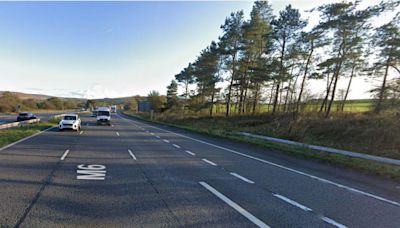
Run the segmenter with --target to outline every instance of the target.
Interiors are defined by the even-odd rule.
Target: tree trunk
[[[253,102],[252,114],[254,115],[256,110],[256,108],[258,101],[258,97],[259,87],[258,83],[256,83],[255,88],[255,92]]]
[[[235,69],[236,52],[234,52],[232,62],[232,73],[230,82],[228,90],[227,98],[226,109],[226,117],[228,117],[230,113],[230,106],[231,96],[232,88],[234,80],[236,70]]]
[[[329,116],[331,109],[333,103],[335,98],[335,94],[337,86],[339,75],[342,63],[342,60],[337,67],[336,69],[332,80],[334,79],[333,89],[332,90],[331,99],[328,104],[327,109],[325,116],[326,118],[329,117]]]
[[[296,112],[300,111],[299,110],[299,107],[301,100],[305,84],[307,78],[308,68],[311,61],[311,59],[313,52],[314,48],[313,47],[313,42],[311,42],[311,49],[309,54],[307,58],[307,63],[306,61],[305,69],[302,81],[298,98],[296,106]]]
[[[278,101],[279,92],[280,88],[280,81],[283,77],[283,67],[284,57],[286,41],[285,38],[282,45],[281,54],[280,63],[279,76],[277,80],[277,83],[276,88],[274,101],[273,106],[273,111],[271,112],[275,113],[277,109]]]
[[[330,80],[329,77],[329,72],[327,78],[328,78],[327,83],[327,89],[325,97],[321,106],[319,112],[322,112],[326,106],[330,92],[331,87],[333,82],[333,76]]]
[[[291,88],[292,90],[290,97],[290,106],[289,108],[291,112],[292,110],[293,112],[295,103],[294,100],[297,99],[292,97],[296,95],[296,87],[300,73],[300,71],[296,76],[295,80],[293,84],[293,87]]]
[[[344,98],[342,102],[341,108],[341,112],[343,112],[344,111],[345,103],[347,99],[350,89],[352,81],[352,80],[354,76],[355,65],[353,65],[349,81],[346,91]]]
[[[268,113],[270,111],[270,107],[272,103],[274,91],[275,85],[275,81],[273,81],[273,83],[271,87],[270,96],[268,107]]]
[[[283,112],[289,111],[288,110],[288,106],[287,108],[289,95],[291,88],[291,84],[293,80],[291,79],[288,84],[286,93],[284,106],[283,109],[284,107]]]
[[[210,116],[212,116],[213,112],[214,101],[215,93],[215,88],[213,88],[211,99],[211,105],[209,113]]]
[[[286,83],[282,82],[281,86],[280,86],[281,88],[279,92],[279,97],[277,110],[280,111],[282,107],[283,96],[283,92],[284,84]]]
[[[243,99],[243,103],[241,113],[243,113],[244,115],[245,111],[247,99],[248,87],[248,80],[246,80],[245,86],[245,90]]]
[[[384,98],[386,87],[386,83],[388,74],[389,64],[389,60],[388,58],[387,63],[385,68],[385,72],[383,80],[379,94],[379,97],[378,102],[375,109],[375,113],[379,113],[381,111],[382,107],[382,103]]]
[[[243,109],[245,97],[244,99],[244,96],[246,88],[247,79],[248,71],[248,66],[249,64],[247,60],[246,62],[245,69],[242,80],[240,87],[241,88],[240,92],[240,96],[239,105],[238,114],[241,114]]]

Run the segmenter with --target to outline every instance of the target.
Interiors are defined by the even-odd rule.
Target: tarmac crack
[[[55,171],[58,169],[61,164],[61,160],[60,162],[59,160],[48,176],[45,178],[43,183],[39,190],[34,197],[31,202],[15,225],[14,227],[17,228],[21,226],[21,225],[25,220],[32,209],[39,199],[41,197],[42,193],[46,187],[47,186],[52,182],[54,175]]]
[[[180,226],[182,226],[182,222],[180,220],[175,214],[171,208],[170,208],[168,204],[161,195],[161,193],[155,185],[153,181],[148,177],[146,173],[139,164],[138,166],[140,171],[145,180],[148,182],[152,189],[156,192],[159,197],[158,197],[164,205],[166,209],[167,209],[170,214],[175,220],[179,225]]]

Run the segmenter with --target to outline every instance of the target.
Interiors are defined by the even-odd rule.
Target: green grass
[[[358,100],[350,100],[346,101],[345,107],[343,111],[345,113],[352,113],[369,112],[373,110],[374,104],[374,100],[370,99],[362,99]],[[308,103],[303,106],[303,112],[312,112],[319,111],[322,101],[318,101],[320,102]],[[226,105],[220,103],[215,105],[214,112],[215,115],[225,115]],[[272,110],[272,105],[268,104],[258,104],[256,111],[258,113],[264,113]],[[338,112],[339,106],[340,108],[341,102],[339,101],[334,101],[331,109],[332,113]],[[237,113],[237,107],[234,103],[231,106],[231,113]],[[200,111],[203,114],[208,114],[208,109],[206,108]],[[283,104],[277,108],[283,110]],[[251,107],[248,107],[248,112],[251,113]]]
[[[155,122],[195,132],[209,135],[215,137],[221,137],[253,144],[270,149],[278,153],[284,153],[303,158],[311,159],[361,171],[370,174],[378,175],[400,180],[400,166],[388,165],[376,162],[334,154],[326,153],[305,148],[270,142],[262,141],[264,140],[253,139],[238,135],[233,132],[246,131],[254,133],[261,133],[257,130],[264,130],[262,129],[257,129],[258,124],[263,123],[263,120],[257,120],[257,118],[246,118],[234,117],[234,119],[218,118],[185,118],[177,120],[170,118],[156,118]],[[135,114],[127,111],[126,114],[135,116],[145,120],[149,121],[149,115],[145,113]],[[332,125],[335,126],[341,128],[343,125]],[[363,141],[373,141],[367,138]],[[328,133],[333,130],[328,128]],[[333,123],[327,123],[328,126]],[[321,127],[325,129],[325,125]],[[335,137],[333,140],[337,140]]]
[[[53,126],[53,124],[48,122],[40,122],[42,123],[33,124],[17,128],[8,129],[0,131],[0,147],[2,147],[14,142],[15,142],[21,139],[29,136],[44,130],[48,128]]]

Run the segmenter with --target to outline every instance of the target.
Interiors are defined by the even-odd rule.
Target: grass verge
[[[54,126],[54,123],[48,122],[39,122],[41,123],[37,123],[25,126],[3,130],[0,131],[0,148],[7,145],[17,141],[21,139],[37,133],[44,130],[49,128],[50,127]]]
[[[282,144],[250,138],[233,134],[220,128],[199,128],[195,127],[169,123],[155,120],[150,120],[147,115],[142,116],[125,112],[124,114],[128,116],[132,116],[148,122],[152,122],[174,127],[215,137],[224,138],[252,144],[263,147],[278,153],[283,153],[302,158],[315,160],[316,161],[323,162],[363,172],[369,174],[391,178],[391,179],[400,180],[400,166],[393,165],[389,165],[377,162],[356,158],[349,157],[344,155],[327,153],[302,147]]]

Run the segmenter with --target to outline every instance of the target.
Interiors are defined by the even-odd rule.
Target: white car
[[[59,129],[60,131],[66,129],[70,129],[74,130],[79,131],[81,127],[81,121],[78,115],[76,114],[66,114],[68,115],[64,115],[63,119],[59,122]]]
[[[109,108],[107,107],[101,107],[97,109],[97,124],[104,124],[111,125],[111,113]]]

